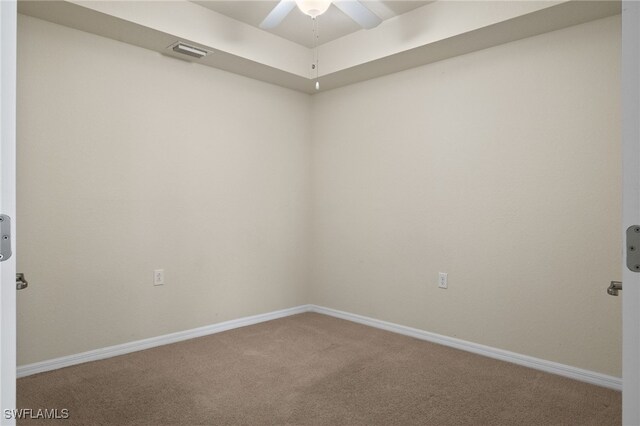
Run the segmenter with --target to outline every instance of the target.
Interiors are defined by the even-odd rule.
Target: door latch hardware
[[[17,290],[21,290],[26,288],[28,287],[28,283],[25,278],[23,273],[17,273],[16,276],[16,286]]]
[[[11,241],[11,219],[8,215],[0,214],[0,262],[8,260],[12,256]]]
[[[616,281],[611,281],[610,285],[607,289],[607,293],[612,296],[618,296],[619,291],[623,290],[622,289],[622,282]]]
[[[626,263],[629,270],[640,273],[640,225],[633,225],[628,228],[626,232],[626,236],[627,258]]]

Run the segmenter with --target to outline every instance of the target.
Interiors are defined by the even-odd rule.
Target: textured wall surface
[[[19,364],[23,364],[293,306],[306,302],[309,186],[310,96],[166,56],[147,50],[20,15],[19,27],[18,184],[19,268],[30,280],[29,290],[19,293]],[[165,286],[153,287],[153,269],[165,269]]]
[[[621,256],[620,16],[608,18],[496,47],[313,96],[313,159],[314,163],[312,303],[322,305],[617,376],[621,375],[621,300],[607,296],[605,290],[610,280],[621,279]],[[437,288],[438,272],[448,272],[449,289]]]

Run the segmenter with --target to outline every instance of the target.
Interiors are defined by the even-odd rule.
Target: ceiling
[[[145,48],[184,62],[188,66],[204,65],[311,94],[316,93],[316,80],[320,83],[320,92],[490,47],[620,13],[621,1],[586,1],[566,0],[544,1],[509,1],[493,0],[413,2],[365,2],[377,15],[388,16],[374,7],[381,5],[401,14],[386,20],[373,29],[361,30],[337,9],[327,12],[324,43],[319,46],[317,52],[303,45],[306,31],[302,29],[300,39],[296,42],[256,27],[275,3],[266,1],[210,2],[208,6],[229,8],[223,13],[187,0],[160,1],[156,0],[91,1],[83,0],[20,0],[18,4],[18,12],[24,14]],[[205,57],[199,59],[174,52],[171,48],[178,41],[209,52]],[[294,9],[283,25],[294,25],[298,18],[302,28],[310,21]],[[310,65],[316,53],[323,59],[318,73],[312,73]],[[413,7],[420,4],[407,12],[402,6]],[[328,20],[332,15],[337,17],[335,22]],[[237,19],[227,16],[233,13]],[[340,37],[329,41],[328,37]]]
[[[249,1],[192,0],[194,3],[236,20],[258,28],[260,24],[273,8],[277,5],[278,1],[265,0]],[[313,47],[312,23],[310,17],[303,14],[296,6],[280,25],[273,29],[266,31],[309,48]],[[319,33],[319,44],[326,43],[362,29],[359,25],[354,22],[336,7],[332,5],[324,14],[317,18]],[[363,0],[362,3],[384,21],[414,10],[431,2],[414,0],[406,1],[393,0],[387,1]]]

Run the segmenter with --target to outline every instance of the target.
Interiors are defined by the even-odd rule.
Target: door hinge
[[[11,219],[8,215],[0,214],[0,262],[8,260],[12,256],[11,239]]]
[[[640,272],[640,225],[633,225],[627,228],[626,235],[627,260],[626,262],[628,269],[634,272]]]

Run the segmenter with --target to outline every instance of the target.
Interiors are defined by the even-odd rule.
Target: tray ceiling
[[[308,93],[316,93],[315,84],[316,76],[310,65],[314,60],[314,51],[302,44],[303,40],[294,41],[258,28],[259,23],[274,3],[252,1],[216,2],[215,7],[230,3],[228,13],[234,13],[237,19],[187,0],[159,1],[155,0],[139,1],[48,0],[44,1],[22,0],[18,2],[18,12],[149,49],[174,58],[224,70]],[[386,20],[371,30],[351,30],[337,24],[332,32],[327,22],[324,43],[318,47],[321,64],[318,75],[320,92],[497,45],[620,13],[620,1],[440,1],[429,2]],[[178,41],[210,53],[199,59],[174,52],[171,48]],[[367,7],[383,6],[398,7],[407,2],[369,2]],[[307,18],[293,14],[290,25],[300,18],[303,24]],[[337,8],[332,14],[348,20]],[[343,31],[352,31],[340,37]],[[252,20],[251,24],[239,19]]]
[[[275,6],[279,2],[270,0],[244,1],[194,0],[194,3],[236,20],[250,25],[257,28],[262,21]],[[297,7],[291,12],[278,27],[266,31],[307,47],[313,47],[312,25],[311,18],[301,12]],[[330,6],[326,13],[318,17],[319,35],[319,44],[323,44],[360,30],[362,28],[334,6]],[[365,0],[361,2],[384,21],[403,14],[430,3],[430,1],[377,1]]]

